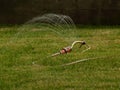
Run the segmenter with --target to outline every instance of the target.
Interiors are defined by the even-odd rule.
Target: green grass
[[[65,30],[64,34],[62,31],[63,36],[59,35],[52,31],[42,27],[36,28],[38,29],[33,28],[29,29],[29,31],[24,27],[17,29],[16,25],[15,27],[6,27],[0,28],[0,90],[120,90],[120,28],[118,27],[98,27],[100,28],[94,27],[95,28],[90,27],[86,27],[72,30],[69,33]],[[54,53],[59,51],[62,47],[69,46],[75,40],[84,40],[91,46],[91,50],[81,54],[81,49],[78,48],[78,44],[74,47],[72,52],[68,54],[62,55],[55,57],[46,58],[46,56],[48,56]],[[68,66],[58,66],[60,65],[81,59],[86,58],[100,57],[104,57],[105,56],[106,58],[91,60],[84,62],[83,62]],[[34,62],[37,61],[33,66],[32,62]]]

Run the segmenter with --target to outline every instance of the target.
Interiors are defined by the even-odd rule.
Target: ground
[[[47,29],[42,27],[37,28],[37,29],[32,27],[31,29],[26,30],[26,28],[24,27],[15,26],[9,27],[5,26],[0,28],[0,89],[3,90],[59,90],[120,90],[120,28],[115,26],[108,27],[90,27],[88,26],[68,31],[62,32],[65,30],[55,32],[52,30]],[[71,45],[71,43],[75,40],[84,40],[88,43],[87,44],[91,46],[91,49],[86,52],[82,53],[80,53],[84,47],[83,48],[79,48],[78,44],[74,47],[71,53],[66,54],[55,57],[47,57],[54,53],[58,52],[63,47]],[[102,58],[96,59],[78,63],[73,65],[67,66],[60,66],[60,65],[74,61],[86,58],[94,58],[96,57],[104,57]]]

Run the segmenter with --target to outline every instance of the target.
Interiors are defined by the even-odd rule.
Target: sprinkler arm
[[[80,44],[80,48],[84,45],[86,45],[86,47],[90,47],[88,45],[87,46],[85,41],[74,41],[71,46],[72,49],[74,45],[78,43]]]
[[[81,52],[82,53],[83,53],[91,48],[92,47],[89,47],[86,43],[86,49]]]
[[[86,43],[85,41],[74,41],[71,46],[71,50],[75,44],[79,43],[80,45],[80,49],[84,44],[86,48],[86,49],[81,52],[84,52],[90,49],[90,48]]]
[[[78,43],[80,44],[80,47],[83,47],[81,46],[87,44],[83,41],[74,41],[71,46],[72,49],[74,45]]]

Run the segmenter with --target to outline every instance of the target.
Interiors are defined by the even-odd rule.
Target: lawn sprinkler
[[[78,48],[81,48],[84,44],[86,47],[86,49],[82,51],[82,53],[90,49],[90,48],[86,43],[85,41],[74,41],[71,46],[66,47],[62,49],[58,52],[54,54],[50,55],[53,57],[61,54],[66,54],[72,51],[74,45],[78,43],[79,45],[80,43],[80,47]]]

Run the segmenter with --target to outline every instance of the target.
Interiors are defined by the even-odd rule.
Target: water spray
[[[50,55],[53,57],[61,54],[66,54],[72,51],[72,50],[74,46],[74,45],[79,44],[80,44],[80,48],[79,46],[80,49],[83,45],[86,46],[86,49],[82,51],[82,53],[90,49],[90,48],[86,43],[85,41],[74,41],[71,46],[65,47],[58,52],[54,54]]]

